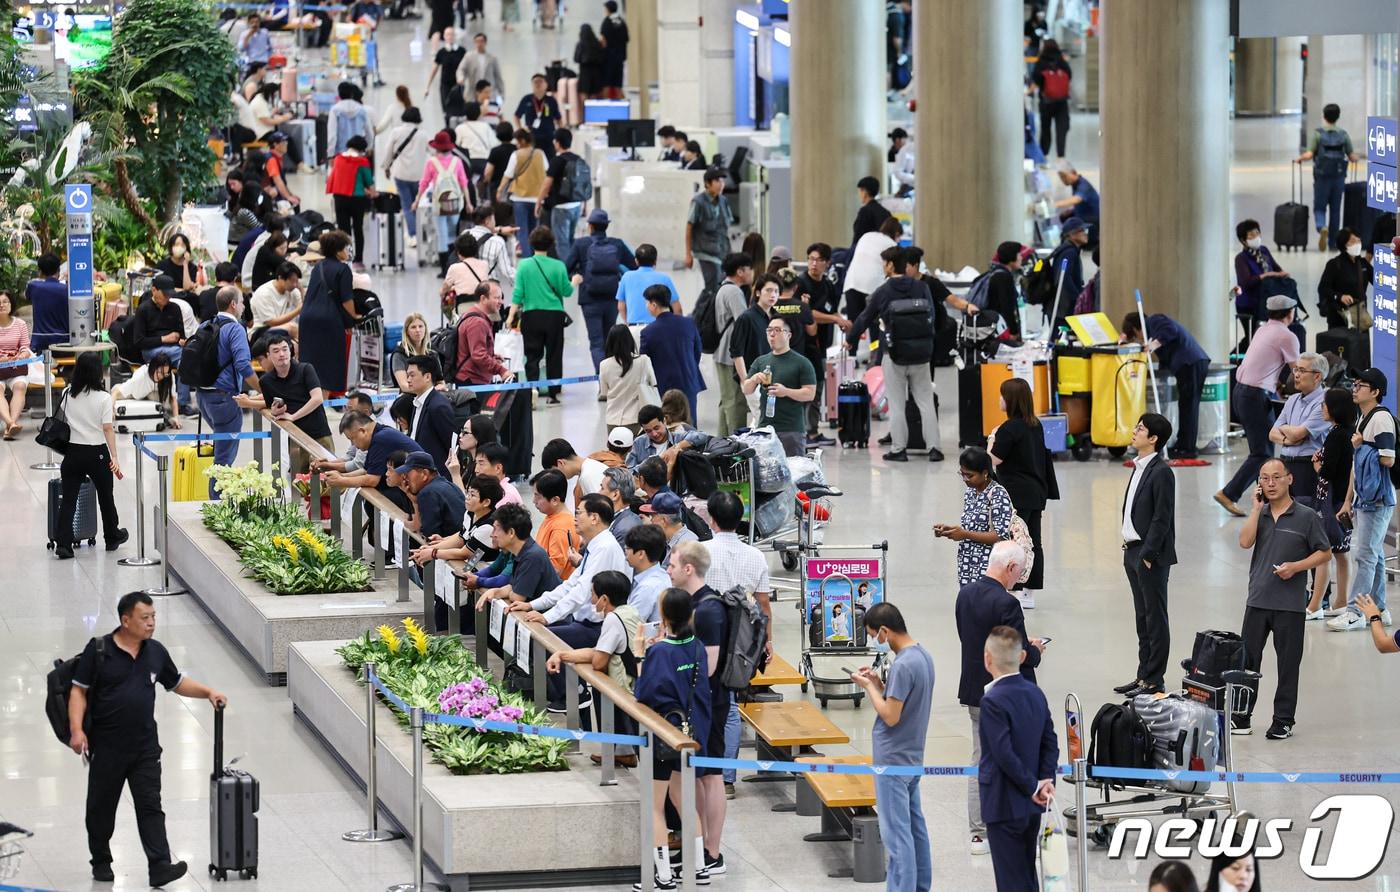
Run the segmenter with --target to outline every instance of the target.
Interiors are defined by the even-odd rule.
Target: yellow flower
[[[402,624],[415,649],[419,655],[426,655],[429,643],[428,636],[424,630],[410,617],[406,617],[402,622]]]
[[[286,552],[294,564],[297,563],[300,557],[296,544],[289,539],[283,539],[282,547]]]
[[[377,628],[381,639],[391,653],[398,653],[401,645],[401,641],[398,636],[390,626],[386,624]]]

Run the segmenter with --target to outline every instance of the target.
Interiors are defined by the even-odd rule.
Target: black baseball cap
[[[1385,375],[1380,369],[1373,367],[1369,367],[1355,375],[1355,381],[1364,383],[1376,390],[1379,396],[1384,396],[1387,390],[1388,385],[1388,381]]]

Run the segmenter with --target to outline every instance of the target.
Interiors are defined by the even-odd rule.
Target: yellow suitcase
[[[213,443],[200,443],[196,445],[178,447],[173,454],[172,471],[172,501],[202,501],[209,499],[209,477],[204,472],[213,465]]]
[[[1127,447],[1131,442],[1134,428],[1147,406],[1146,394],[1148,374],[1148,368],[1138,345],[1130,345],[1115,349],[1096,348],[1090,359],[1092,385],[1091,438],[1095,445],[1112,448]]]

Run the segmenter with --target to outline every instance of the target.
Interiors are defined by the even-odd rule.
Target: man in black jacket
[[[852,251],[862,235],[879,230],[884,221],[893,215],[877,200],[880,189],[879,180],[872,176],[865,176],[858,181],[857,186],[861,206],[858,211],[853,224],[853,236],[850,244]]]
[[[884,333],[880,337],[884,355],[881,361],[889,405],[895,409],[891,414],[891,451],[883,455],[886,461],[906,462],[909,434],[906,413],[900,410],[911,395],[918,407],[929,462],[942,461],[931,366],[935,333],[934,301],[923,281],[908,277],[904,249],[892,246],[882,253],[887,279],[874,293],[846,336],[849,352],[854,353],[859,336],[875,319],[879,319]]]
[[[433,458],[439,475],[450,480],[451,474],[447,467],[447,459],[456,446],[457,426],[451,401],[434,387],[441,379],[441,372],[436,355],[430,354],[412,356],[407,359],[406,380],[409,392],[413,394],[413,414],[408,436]]]
[[[1116,692],[1131,695],[1162,692],[1169,650],[1170,636],[1167,609],[1167,591],[1170,566],[1176,563],[1174,518],[1175,512],[1175,485],[1173,471],[1158,450],[1170,440],[1172,429],[1170,422],[1159,414],[1145,413],[1134,430],[1132,444],[1137,453],[1123,504],[1122,530],[1125,571],[1133,594],[1139,657],[1136,680],[1113,688]]]
[[[994,544],[985,574],[960,589],[955,604],[955,615],[961,647],[962,664],[958,690],[959,703],[967,707],[971,721],[973,746],[972,764],[979,764],[981,757],[979,724],[981,700],[985,689],[992,679],[983,660],[985,643],[990,632],[999,626],[1011,627],[1021,635],[1024,652],[1021,674],[1033,684],[1036,680],[1034,670],[1040,663],[1046,644],[1042,639],[1026,637],[1023,612],[1017,598],[1008,591],[1019,579],[1030,557],[1016,542],[1004,540]],[[978,778],[972,776],[968,781],[969,848],[971,854],[987,854],[986,827],[981,815]]]

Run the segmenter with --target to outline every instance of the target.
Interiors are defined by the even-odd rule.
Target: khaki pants
[[[982,818],[979,786],[977,777],[969,777],[968,782],[968,806],[969,830],[971,834],[986,837],[986,825]],[[980,764],[981,749],[980,732],[980,707],[967,707],[971,722],[972,736],[972,759],[971,764],[975,766]]]
[[[747,426],[748,420],[749,405],[737,379],[734,366],[715,361],[715,369],[720,388],[719,422],[717,436],[728,436],[738,429]]]
[[[289,467],[290,473],[294,476],[300,474],[309,473],[311,456],[295,442],[290,443]],[[334,443],[331,437],[317,438],[317,442],[329,451],[334,453]]]
[[[929,449],[940,448],[938,422],[934,404],[934,388],[930,366],[927,362],[911,365],[897,365],[886,355],[881,364],[884,372],[885,388],[890,410],[890,431],[892,440],[891,451],[900,452],[907,448],[909,435],[905,405],[910,394],[920,410],[924,441]]]

